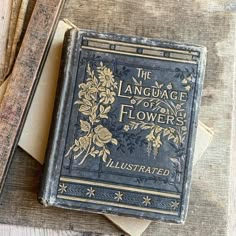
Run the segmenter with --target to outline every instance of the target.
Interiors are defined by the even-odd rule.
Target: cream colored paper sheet
[[[31,107],[29,111],[23,131],[18,145],[43,165],[49,132],[53,109],[60,63],[60,60],[64,35],[67,29],[71,28],[72,26],[68,20],[64,21],[60,21],[57,29],[40,79]],[[106,215],[106,217],[123,230],[129,234],[135,236],[141,235],[152,221],[117,216],[113,215]],[[200,121],[197,132],[196,146],[194,158],[194,166],[211,142],[214,133]],[[0,87],[0,103],[4,94],[7,81]]]

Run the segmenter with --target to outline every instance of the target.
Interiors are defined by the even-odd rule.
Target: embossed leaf
[[[85,99],[83,99],[83,104],[91,107],[93,106],[91,102],[89,100]]]
[[[80,120],[80,126],[82,131],[87,132],[91,129],[91,127],[90,123],[86,121]]]
[[[79,140],[77,139],[75,139],[75,145],[78,146],[79,146]]]
[[[150,129],[152,127],[149,125],[141,125],[141,127],[139,128],[146,129]]]
[[[174,143],[178,144],[179,142],[179,140],[177,136],[176,136],[173,141],[174,141]]]
[[[100,113],[104,113],[105,109],[103,105],[101,105],[99,111],[100,109]]]
[[[99,154],[99,150],[95,150],[95,146],[94,148],[93,146],[90,152],[90,155],[94,157],[98,154]]]
[[[90,116],[89,119],[90,122],[93,123],[96,121]]]
[[[163,136],[169,135],[170,133],[171,132],[167,129],[164,129]]]
[[[73,148],[73,151],[76,152],[81,149],[77,146]]]
[[[105,153],[106,153],[110,155],[110,151],[107,149],[105,149]]]
[[[90,107],[89,106],[81,105],[79,109],[80,112],[85,112],[90,110]]]
[[[99,102],[99,103],[103,103],[105,101],[105,97],[102,97]]]
[[[177,180],[179,184],[181,180],[181,176],[179,172],[177,175]]]
[[[92,100],[96,101],[96,97],[92,94],[90,95],[92,99]]]
[[[98,84],[98,80],[95,75],[94,77],[93,75],[93,82],[96,86]]]
[[[104,113],[108,113],[111,109],[111,106],[109,106],[105,108]]]
[[[114,138],[110,141],[114,144],[117,145],[118,143],[117,139]]]
[[[192,76],[191,75],[186,78],[189,82],[190,81],[192,80]]]
[[[92,121],[94,122],[96,119],[96,113],[92,113],[91,116]]]
[[[73,104],[82,104],[84,103],[80,100],[78,100]]]
[[[155,84],[157,88],[162,88],[164,84],[159,84],[156,80]]]
[[[105,163],[107,159],[107,155],[105,151],[102,157],[102,158]]]
[[[189,85],[184,88],[188,91],[190,91],[191,87]]]
[[[137,80],[133,77],[132,76],[133,82],[134,80],[135,85],[139,86],[140,85]]]
[[[106,119],[108,119],[108,116],[105,114],[100,114],[100,117]]]
[[[100,150],[99,155],[98,153],[99,156],[103,156],[104,152],[104,150]]]
[[[87,68],[87,72],[91,77],[92,73],[91,68],[89,63],[88,65]]]
[[[172,134],[171,133],[168,137],[168,140],[173,139],[175,136]]]
[[[94,114],[97,110],[98,106],[96,105],[92,107],[92,111]]]

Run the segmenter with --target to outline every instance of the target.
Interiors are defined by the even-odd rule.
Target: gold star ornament
[[[143,203],[146,207],[147,206],[151,204],[151,197],[150,199],[147,195],[146,197],[143,197],[143,200],[142,205]]]
[[[179,207],[179,202],[176,201],[172,201],[170,204],[171,208],[175,210]]]
[[[124,194],[119,191],[116,193],[115,192],[115,196],[114,199],[118,201],[118,202],[123,200],[123,196]]]
[[[65,192],[67,192],[67,186],[63,183],[58,185],[60,186],[59,187],[58,192],[60,192],[62,194]]]
[[[95,196],[95,190],[91,187],[87,189],[87,193],[86,194],[89,198]]]

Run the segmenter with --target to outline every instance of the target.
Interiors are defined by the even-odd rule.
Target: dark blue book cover
[[[154,220],[162,220],[183,223],[186,217],[190,190],[192,163],[198,116],[205,67],[206,51],[204,47],[150,39],[110,34],[104,34],[87,31],[78,31],[74,29],[66,33],[62,58],[60,78],[53,124],[49,142],[42,186],[39,198],[44,205],[51,205],[66,208],[102,213],[123,215]]]

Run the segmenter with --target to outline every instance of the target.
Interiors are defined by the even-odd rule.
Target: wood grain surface
[[[58,20],[58,17],[64,4],[64,0],[54,0],[49,2],[45,0],[38,0],[34,9],[23,40],[19,53],[16,59],[14,67],[10,76],[3,99],[0,105],[0,185],[0,193],[5,182],[6,175],[14,152],[21,133],[30,103],[36,87],[39,76],[41,66],[46,56],[48,46]]]
[[[208,47],[208,58],[200,119],[215,131],[215,136],[211,146],[197,165],[193,173],[192,190],[190,196],[190,203],[188,217],[185,225],[173,225],[157,222],[153,222],[143,235],[172,236],[176,235],[185,236],[193,235],[200,236],[217,236],[236,235],[232,231],[235,227],[235,222],[229,222],[229,218],[234,219],[235,210],[229,210],[232,206],[229,200],[229,192],[231,176],[232,153],[231,148],[233,120],[233,104],[235,80],[235,62],[236,8],[234,2],[230,0],[202,0],[184,1],[168,0],[164,1],[158,0],[145,0],[138,2],[134,0],[93,0],[89,1],[83,0],[68,0],[62,14],[62,18],[68,18],[80,28],[91,29],[106,32],[111,32],[134,35],[201,44]],[[74,232],[88,232],[92,235],[96,233],[120,235],[121,231],[113,225],[104,217],[100,215],[50,208],[46,209],[37,203],[36,194],[38,190],[41,167],[24,152],[18,149],[15,155],[7,180],[0,206],[0,223],[55,229],[60,230],[71,230],[70,235],[81,235]],[[22,235],[49,235],[48,230],[35,232],[34,230]],[[61,235],[57,230],[55,235]],[[10,233],[6,235],[15,235]]]
[[[7,55],[7,54],[8,34],[10,26],[11,10],[12,4],[12,0],[2,0],[0,3],[0,26],[1,24],[0,33],[0,86],[3,81],[5,73],[5,66]]]

